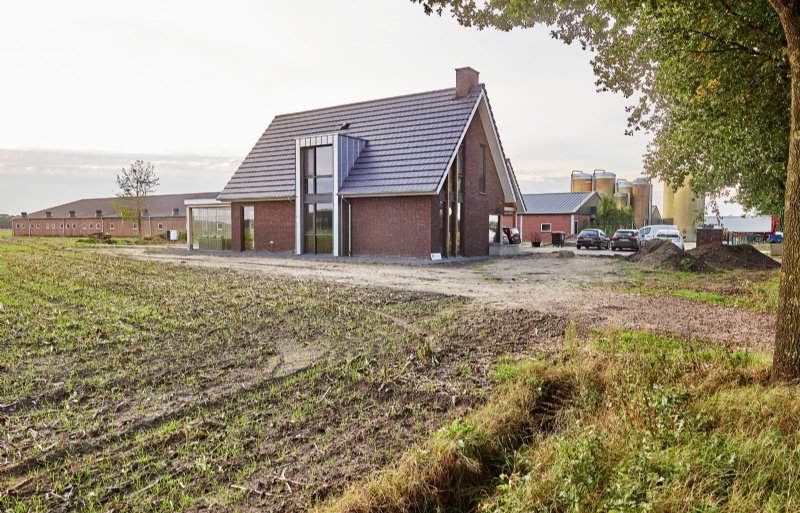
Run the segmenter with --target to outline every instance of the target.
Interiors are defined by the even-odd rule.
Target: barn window
[[[541,232],[551,232],[551,223],[542,223],[541,226]]]
[[[109,226],[109,228],[112,232],[115,228],[115,227],[114,223],[110,223]]]

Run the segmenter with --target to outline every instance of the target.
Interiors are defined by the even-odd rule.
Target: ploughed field
[[[483,401],[491,383],[491,368],[499,355],[548,353],[563,335],[566,319],[529,311],[495,310],[467,299],[257,273],[134,260],[53,241],[28,242],[0,239],[0,511],[178,511],[221,510],[298,511],[344,489],[346,483],[390,464],[410,446]]]

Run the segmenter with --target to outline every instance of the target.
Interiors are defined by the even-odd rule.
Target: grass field
[[[12,237],[12,230],[8,229],[0,229],[0,239],[8,239]]]
[[[432,511],[483,511],[495,513],[560,512],[787,512],[800,510],[800,389],[769,384],[769,359],[761,354],[656,336],[651,334],[610,330],[572,341],[564,358],[556,362],[524,360],[496,365],[494,375],[502,384],[485,405],[466,418],[445,426],[422,444],[407,452],[399,463],[379,475],[351,487],[344,497],[318,508],[320,512],[345,513]]]
[[[777,307],[780,277],[780,271],[731,271],[704,273],[678,272],[624,268],[628,279],[620,288],[627,292],[657,296],[674,296],[696,301],[750,309],[767,312],[775,312]]]
[[[541,344],[548,334],[559,337],[566,323],[561,317],[488,310],[457,299],[239,273],[133,261],[106,251],[78,248],[59,241],[0,241],[0,511],[148,511],[223,510],[298,511],[343,489],[345,483],[390,463],[406,448],[482,401],[492,384],[490,369],[499,355],[551,349]]]

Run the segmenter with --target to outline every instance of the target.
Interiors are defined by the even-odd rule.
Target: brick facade
[[[407,196],[401,197],[352,198],[349,201],[351,206],[352,228],[351,240],[353,255],[400,256],[430,259],[431,241],[426,235],[432,233],[431,225],[432,215],[432,202],[437,196]]]
[[[489,214],[503,215],[504,209],[504,195],[496,167],[490,151],[480,116],[476,115],[473,119],[467,131],[464,141],[465,148],[464,195],[464,246],[464,256],[483,256],[489,254]],[[479,171],[481,163],[482,153],[481,146],[486,147],[486,193],[481,192],[479,186]]]
[[[552,237],[550,232],[541,232],[541,224],[546,223],[551,224],[551,231],[562,231],[569,235],[575,233],[571,224],[572,220],[576,221],[578,225],[578,231],[589,224],[590,218],[588,215],[575,214],[574,216],[567,214],[519,214],[517,225],[523,242],[530,242],[534,239],[534,234],[538,234],[542,243],[552,243]]]
[[[140,237],[140,230],[134,230],[135,221],[127,220],[118,217],[108,218],[84,217],[76,217],[74,218],[16,218],[12,220],[12,228],[14,236],[22,237],[26,236],[63,237],[84,237],[101,232],[109,234],[113,237]],[[178,217],[155,217],[142,219],[141,236],[154,236],[166,233],[170,230],[186,231],[186,219],[183,215]]]
[[[295,202],[288,200],[282,201],[243,202],[235,202],[231,204],[232,238],[231,246],[233,251],[243,251],[243,230],[242,223],[243,207],[251,204],[254,208],[255,235],[254,246],[255,251],[273,253],[290,253],[295,251]]]

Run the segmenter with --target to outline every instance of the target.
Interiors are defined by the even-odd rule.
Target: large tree
[[[800,0],[787,0],[411,0],[423,4],[427,13],[450,11],[462,25],[508,30],[541,24],[550,27],[552,36],[568,43],[576,42],[594,53],[592,61],[599,89],[620,92],[632,100],[629,110],[629,131],[646,130],[654,136],[645,159],[646,171],[678,185],[691,173],[694,191],[717,194],[729,187],[735,187],[738,201],[759,211],[774,213],[783,205],[785,241],[773,373],[776,379],[800,379],[800,285],[797,274],[800,263],[800,121]]]
[[[118,188],[116,206],[123,218],[137,222],[139,237],[143,237],[142,217],[147,208],[147,196],[156,190],[159,184],[159,179],[156,175],[153,163],[136,160],[127,168],[123,168],[121,174],[117,175],[116,180]]]

